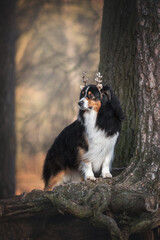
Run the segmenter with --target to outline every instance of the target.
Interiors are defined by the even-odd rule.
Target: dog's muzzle
[[[81,99],[78,103],[79,107],[83,107],[84,103],[83,99],[82,101]]]
[[[78,103],[79,109],[84,110],[91,110],[92,108],[93,107],[88,107],[88,101],[87,100],[83,98],[84,99],[81,99]]]
[[[78,105],[80,110],[86,110],[86,107],[84,106],[85,104],[84,105],[84,100],[80,100],[78,103]]]

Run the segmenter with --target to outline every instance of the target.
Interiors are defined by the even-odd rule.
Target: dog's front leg
[[[113,156],[113,152],[109,153],[106,157],[104,163],[103,161],[102,170],[102,175],[101,173],[102,177],[103,178],[111,178],[112,176],[110,172],[110,167]]]
[[[96,180],[96,178],[94,176],[93,169],[92,171],[92,166],[91,162],[87,161],[83,161],[82,164],[82,170],[84,175],[84,179],[87,180]]]

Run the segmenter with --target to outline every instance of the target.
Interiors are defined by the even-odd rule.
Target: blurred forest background
[[[100,33],[102,16],[103,0],[29,0],[18,0],[16,7],[16,24],[18,35],[16,42],[16,55],[15,59],[16,65],[16,136],[17,140],[16,163],[16,194],[20,194],[24,191],[29,191],[36,188],[43,189],[43,183],[41,177],[43,162],[47,151],[57,134],[67,125],[76,119],[78,110],[77,103],[79,96],[81,81],[81,74],[84,70],[92,83],[98,69],[99,59],[99,51]]]

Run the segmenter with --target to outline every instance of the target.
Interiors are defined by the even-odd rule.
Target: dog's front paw
[[[97,179],[93,176],[88,176],[84,179],[87,180],[95,181]]]
[[[109,172],[105,173],[102,173],[102,178],[112,178],[112,174]]]

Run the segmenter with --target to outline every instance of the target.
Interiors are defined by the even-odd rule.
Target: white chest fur
[[[118,137],[119,133],[117,133],[111,137],[107,137],[105,131],[97,128],[96,125],[97,116],[97,112],[93,110],[89,110],[91,111],[86,111],[84,115],[86,138],[88,142],[88,150],[84,155],[84,160],[91,162],[93,171],[95,172],[99,171],[101,167],[104,163],[105,161],[105,165],[109,165],[106,167],[109,169],[111,162],[113,158],[114,151],[114,147]]]

